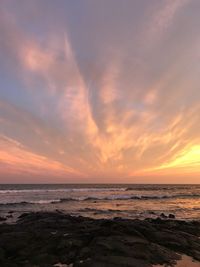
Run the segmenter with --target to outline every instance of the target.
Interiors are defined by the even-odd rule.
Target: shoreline
[[[84,217],[74,217],[58,211],[56,212],[33,212],[22,214],[16,223],[12,224],[4,223],[0,224],[0,266],[11,267],[50,267],[60,263],[64,266],[83,267],[126,267],[138,267],[159,266],[165,264],[171,266],[181,259],[180,254],[189,256],[200,263],[200,221],[184,221],[156,218],[158,219],[144,219],[146,220],[116,218],[112,219],[95,219]]]

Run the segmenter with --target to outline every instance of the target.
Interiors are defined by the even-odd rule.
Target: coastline
[[[46,267],[55,266],[59,263],[64,264],[59,266],[88,267],[111,267],[118,266],[123,267],[127,266],[134,267],[162,266],[164,264],[171,266],[175,265],[177,261],[181,259],[180,254],[187,255],[194,259],[200,264],[200,221],[183,221],[171,219],[156,219],[134,220],[118,218],[112,219],[95,219],[83,217],[74,217],[58,211],[56,212],[34,212],[22,214],[16,223],[10,224],[4,222],[0,226],[0,266],[11,267]]]

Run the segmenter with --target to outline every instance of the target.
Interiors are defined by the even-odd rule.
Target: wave
[[[113,195],[106,197],[80,197],[64,198],[58,199],[42,200],[30,201],[12,202],[4,203],[0,203],[0,206],[9,205],[11,206],[16,205],[35,205],[56,204],[69,202],[78,201],[110,201],[119,200],[117,201],[126,200],[155,200],[172,199],[185,198],[183,199],[191,198],[189,199],[196,198],[200,198],[200,194],[178,194],[176,195],[159,195],[161,196],[155,195]]]
[[[127,187],[125,191],[169,191],[186,190],[191,190],[199,188],[200,190],[200,186],[198,185],[146,185],[142,186],[140,185],[137,185],[133,186]]]
[[[145,186],[140,185],[136,185],[132,186],[123,185],[121,186],[112,186],[108,187],[104,186],[100,187],[88,187],[78,188],[74,187],[64,188],[47,188],[49,187],[43,188],[22,188],[18,189],[14,188],[0,189],[0,195],[9,194],[7,195],[15,194],[13,195],[24,194],[39,193],[43,194],[50,193],[62,193],[85,192],[97,192],[101,193],[106,192],[115,192],[113,191],[120,192],[126,192],[137,191],[148,191],[157,191],[164,191],[162,192],[166,194],[166,192],[172,192],[176,193],[177,190],[184,190],[182,193],[183,195],[186,189],[191,191],[190,192],[194,189],[194,185],[143,185]],[[200,187],[196,188],[195,186],[195,191],[199,188],[200,191]]]
[[[58,189],[14,189],[4,190],[0,190],[0,194],[4,194],[21,193],[41,193],[46,192],[44,193],[53,192],[96,192],[113,191],[126,191],[127,188],[123,187],[119,188],[105,188],[101,187],[103,188],[76,188]]]
[[[100,200],[104,201],[115,200],[159,200],[166,199],[183,198],[200,198],[200,194],[177,194],[175,195],[159,195],[161,196],[155,195],[114,195],[107,197],[88,197],[81,200],[87,201],[92,200]]]
[[[14,202],[0,203],[0,206],[8,206],[23,205],[27,205],[34,204],[32,205],[39,204],[46,204],[59,203],[60,201],[60,199],[56,199],[54,200],[44,200],[30,201],[26,201]]]

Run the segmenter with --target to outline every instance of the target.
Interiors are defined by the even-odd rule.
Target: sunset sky
[[[200,183],[200,0],[41,0],[0,0],[0,183],[103,183],[107,182],[118,183]]]

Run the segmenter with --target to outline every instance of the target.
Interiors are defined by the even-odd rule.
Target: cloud
[[[29,151],[34,154],[48,159],[53,162],[60,162],[64,166],[71,166],[68,168],[74,169],[78,168],[77,172],[81,173],[81,168],[82,168],[77,156],[73,151],[76,147],[66,138],[66,134],[52,125],[50,125],[43,120],[32,114],[24,110],[9,103],[0,101],[0,111],[2,123],[1,126],[1,134],[12,140],[14,140],[23,146]],[[64,151],[66,153],[60,153]]]
[[[20,17],[20,11],[15,12],[11,9],[1,9],[0,20],[1,24],[0,28],[2,39],[0,45],[2,61],[9,66],[6,70],[14,85],[16,85],[16,78],[20,80],[20,89],[16,86],[12,87],[12,99],[4,89],[4,98],[0,102],[1,142],[1,173],[5,172],[2,166],[7,166],[8,174],[21,173],[37,176],[52,173],[52,177],[60,177],[64,180],[65,176],[81,177],[90,181],[108,178],[119,181],[120,177],[127,177],[128,181],[146,174],[150,176],[161,170],[166,173],[176,165],[176,176],[181,170],[183,164],[188,171],[192,168],[197,169],[196,161],[199,144],[199,115],[200,110],[199,99],[199,77],[196,58],[199,42],[196,29],[191,35],[181,33],[175,38],[172,30],[178,27],[177,18],[183,19],[179,10],[187,10],[188,1],[152,1],[152,5],[142,0],[139,5],[131,1],[123,8],[122,20],[112,14],[112,5],[108,4],[104,22],[101,16],[103,10],[101,4],[95,5],[91,15],[89,4],[84,4],[79,19],[85,15],[85,21],[78,23],[68,14],[75,9],[68,3],[63,4],[63,10],[67,10],[67,16],[57,10],[55,14],[62,25],[53,25],[52,19],[48,12],[44,16],[49,27],[43,33],[37,25],[43,25],[40,15],[34,22],[25,16]],[[42,3],[37,2],[34,11],[37,15],[37,8],[44,8]],[[123,7],[112,2],[118,13]],[[129,10],[139,10],[139,15],[134,11],[134,16]],[[95,36],[98,31],[97,41],[89,37]],[[23,99],[17,95],[22,90]],[[31,106],[25,104],[27,97]],[[50,4],[49,11],[54,9]]]
[[[51,160],[43,156],[38,155],[31,152],[17,141],[16,141],[5,136],[0,136],[0,162],[1,178],[4,179],[3,175],[5,174],[12,177],[13,181],[15,181],[15,176],[19,177],[21,175],[26,177],[28,179],[25,181],[29,182],[30,177],[39,177],[49,181],[56,178],[65,181],[67,176],[70,180],[73,177],[82,177],[81,173],[56,161]]]
[[[180,9],[189,4],[190,0],[167,0],[162,2],[161,7],[156,7],[151,18],[151,20],[148,24],[147,28],[148,30],[144,33],[146,34],[147,44],[150,45],[154,43],[160,39],[173,24],[173,22],[176,17],[176,15]]]

